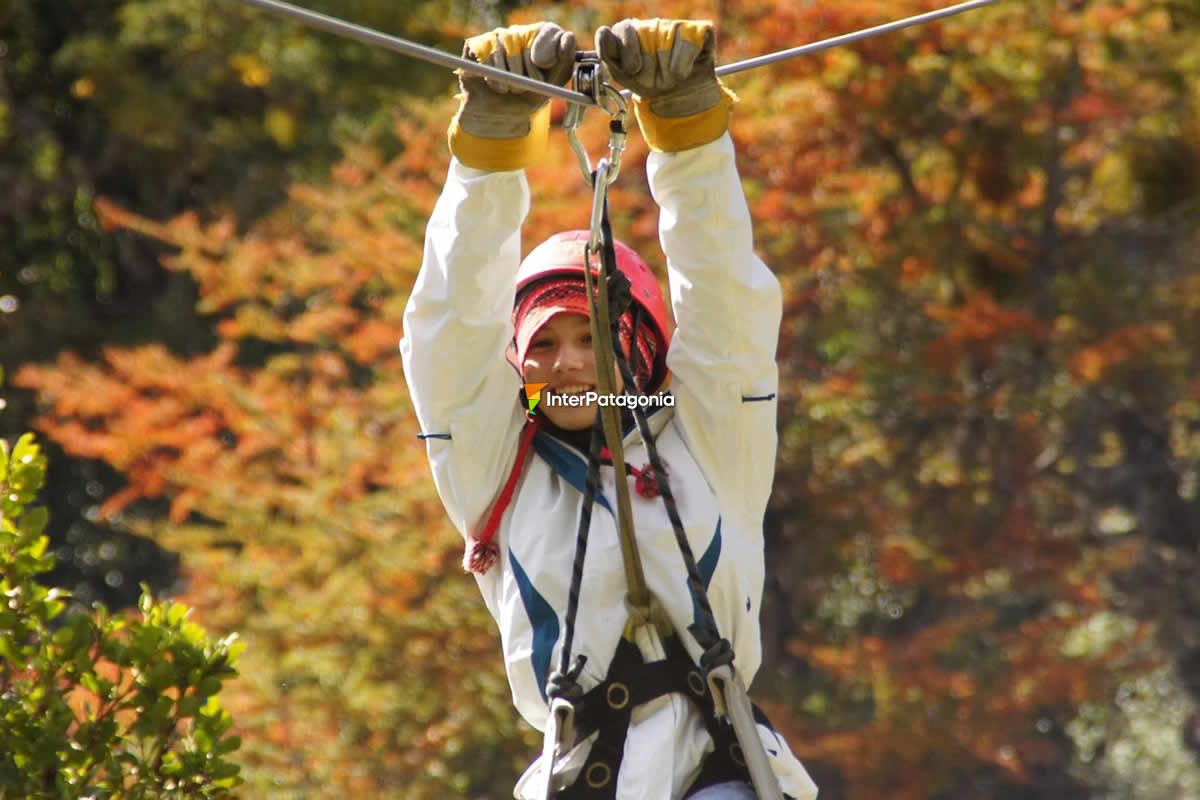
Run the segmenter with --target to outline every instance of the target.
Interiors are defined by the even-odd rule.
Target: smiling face
[[[526,351],[522,366],[523,380],[528,383],[548,383],[547,389],[557,394],[577,394],[597,390],[596,369],[589,320],[583,315],[572,313],[559,313],[552,317],[533,336]],[[581,430],[590,427],[594,420],[597,407],[595,403],[585,406],[541,406],[550,422],[565,430]],[[616,390],[619,394],[624,387],[619,373],[616,377]]]

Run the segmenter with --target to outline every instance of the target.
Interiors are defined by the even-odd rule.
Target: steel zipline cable
[[[239,0],[243,3],[303,22],[309,26],[368,44],[374,45],[445,67],[471,72],[531,91],[585,105],[595,105],[594,101],[588,96],[541,81],[452,55],[443,51],[423,45],[277,0]]]
[[[924,24],[994,4],[1000,0],[971,0],[959,4],[830,38],[723,66],[718,66],[716,72],[718,76],[722,76],[753,69],[801,56],[808,55],[895,31]]]
[[[245,4],[296,20],[312,27],[452,69],[459,69],[555,98],[582,105],[596,105],[595,100],[584,94],[476,62],[436,49],[277,0],[239,0]],[[729,75],[859,41],[868,38],[931,22],[994,4],[1000,0],[970,0],[959,4],[770,54],[718,67],[716,71],[719,76]]]

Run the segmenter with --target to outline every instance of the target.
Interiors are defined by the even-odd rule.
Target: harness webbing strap
[[[616,395],[614,351],[620,352],[616,322],[610,314],[609,281],[620,274],[610,234],[603,238],[600,252],[604,267],[598,270],[594,280],[590,267],[584,270],[585,284],[591,308],[590,321],[593,342],[608,345],[594,347],[598,392],[603,395]],[[644,622],[649,622],[651,599],[635,538],[629,488],[625,480],[616,480],[618,531],[623,563],[625,567],[628,601],[632,613]],[[597,409],[605,440],[617,475],[625,475],[622,429],[619,410],[615,406],[603,405]],[[601,169],[605,164],[604,160],[592,176],[596,196],[593,201],[601,205],[602,220],[607,220],[607,185]]]
[[[700,626],[693,625],[690,630],[705,652],[706,660],[713,661],[719,659],[725,663],[732,662],[732,648],[727,645],[727,661],[716,654],[720,651],[722,641],[718,626],[708,598],[706,589],[685,531],[669,481],[665,479],[666,471],[650,428],[645,410],[636,404],[631,411],[646,448],[654,480],[671,524],[686,570],[689,589],[695,598],[700,614]],[[612,260],[608,265],[616,272],[616,259],[608,210],[606,201],[601,221],[605,257]],[[626,386],[635,386],[634,374],[620,346],[619,339],[614,339],[612,352]]]
[[[574,665],[570,663],[584,567],[594,500],[599,488],[599,457],[601,438],[600,430],[593,424],[590,441],[587,474],[580,514],[565,623],[565,631],[559,669],[549,677],[552,696],[571,699],[580,693],[576,681],[585,660],[581,655]]]

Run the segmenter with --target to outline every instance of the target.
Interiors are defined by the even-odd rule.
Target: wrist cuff
[[[549,134],[551,106],[548,102],[530,116],[530,132],[522,137],[510,139],[494,139],[474,135],[466,131],[460,124],[461,111],[454,117],[449,130],[449,146],[451,153],[467,166],[490,171],[507,171],[525,168],[540,159],[546,150]]]
[[[650,107],[650,101],[634,97],[634,108],[642,134],[651,149],[660,152],[676,152],[693,148],[715,141],[727,130],[733,104],[738,101],[736,95],[722,84],[721,89],[721,98],[715,106],[702,112],[684,117],[664,117],[654,113]]]

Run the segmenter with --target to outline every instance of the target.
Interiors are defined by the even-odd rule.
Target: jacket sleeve
[[[519,379],[504,354],[512,335],[511,314],[520,259],[520,226],[529,209],[529,191],[523,172],[484,172],[453,161],[442,193],[427,226],[423,262],[404,314],[404,335],[400,346],[406,380],[426,445],[436,487],[453,524],[465,535],[479,524],[514,461],[523,416],[518,406]]]
[[[651,190],[660,208],[660,239],[667,260],[673,309],[677,325],[668,355],[677,408],[689,446],[709,481],[724,514],[738,514],[744,530],[757,531],[757,542],[747,542],[762,558],[761,523],[773,481],[777,439],[776,422],[778,374],[775,358],[782,312],[781,290],[776,277],[754,253],[750,215],[736,168],[733,142],[727,133],[713,143],[677,153],[652,153],[647,164]]]

